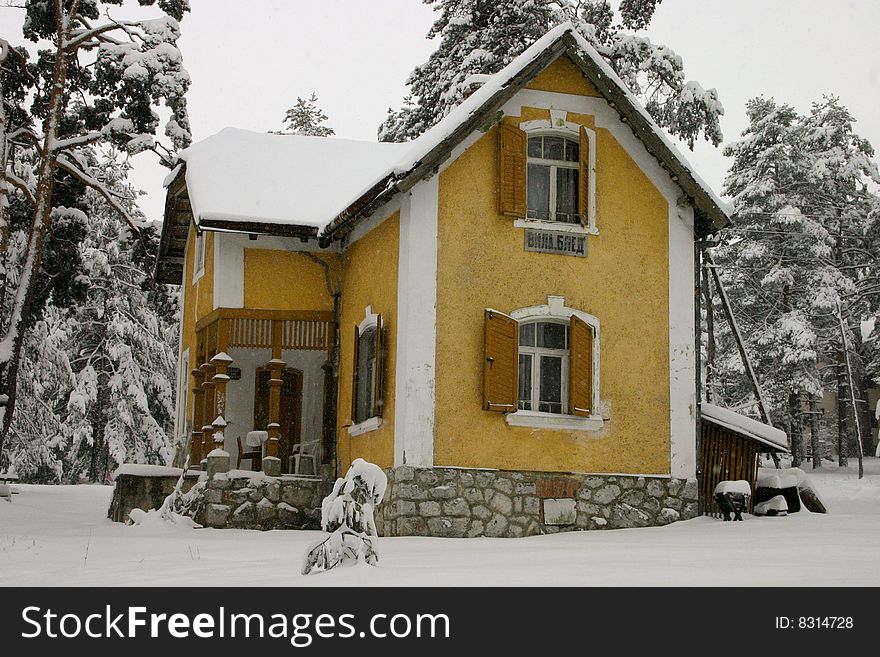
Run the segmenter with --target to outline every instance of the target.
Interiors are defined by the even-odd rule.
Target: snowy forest
[[[182,447],[173,438],[178,335],[177,287],[154,284],[152,275],[159,230],[138,209],[139,192],[128,180],[133,155],[149,152],[169,168],[191,139],[185,96],[190,82],[177,43],[188,0],[137,0],[164,13],[158,20],[121,20],[121,0],[19,1],[3,11],[21,12],[21,35],[0,37],[0,404],[0,471],[12,468],[25,482],[104,482],[122,462],[168,464]],[[795,464],[814,454],[845,466],[847,458],[876,449],[875,389],[880,387],[880,178],[872,145],[856,133],[854,118],[829,89],[804,113],[757,90],[747,107],[725,109],[748,114],[749,126],[741,135],[722,135],[723,92],[686,78],[683,59],[670,46],[654,44],[648,36],[660,0],[424,0],[436,13],[427,36],[437,48],[406,80],[409,92],[377,128],[379,141],[406,141],[418,137],[464,99],[471,75],[496,73],[553,26],[569,21],[595,46],[663,128],[687,149],[701,139],[723,150],[731,165],[721,193],[731,202],[734,225],[701,245],[708,251],[701,297],[703,312],[702,360],[707,400],[759,417],[762,411],[791,437]],[[287,109],[277,134],[334,135],[314,93]],[[755,368],[751,379],[742,354]]]

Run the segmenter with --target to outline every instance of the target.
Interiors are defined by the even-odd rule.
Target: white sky
[[[433,11],[419,0],[190,0],[193,11],[184,18],[179,45],[192,80],[188,104],[194,140],[202,139],[229,125],[259,131],[278,129],[285,111],[300,97],[315,91],[331,125],[340,137],[371,140],[388,107],[401,104],[408,72],[425,60],[435,46],[424,38],[433,20]],[[745,125],[745,100],[763,93],[804,111],[824,93],[835,93],[857,119],[856,130],[880,149],[880,65],[876,49],[880,12],[880,2],[865,0],[663,0],[647,33],[653,42],[666,44],[683,57],[687,77],[717,90],[726,110],[722,123],[726,142],[736,139]],[[160,219],[165,201],[161,183],[166,171],[153,163],[154,155],[139,155],[132,182],[148,192],[140,205],[150,219]],[[720,193],[729,160],[703,141],[688,156],[704,179]],[[20,43],[21,10],[0,8],[0,35]],[[127,10],[115,9],[113,16],[130,16]]]

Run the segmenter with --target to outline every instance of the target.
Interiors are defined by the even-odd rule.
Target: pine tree
[[[839,454],[844,463],[850,410],[847,369],[837,312],[838,303],[844,305],[849,344],[862,344],[857,330],[860,320],[876,312],[876,229],[870,218],[877,207],[877,196],[870,193],[868,182],[877,178],[870,145],[852,132],[852,116],[832,97],[815,104],[809,116],[799,115],[792,107],[759,97],[746,104],[750,123],[740,139],[724,151],[735,160],[725,182],[725,192],[734,198],[735,222],[715,256],[748,342],[747,346],[767,392],[777,421],[789,427],[797,458],[804,402],[813,408],[824,390],[834,390],[838,399]],[[737,379],[730,336],[718,340],[724,356],[719,365],[728,369],[726,403],[743,403],[743,386],[729,383]]]
[[[296,103],[293,108],[287,110],[284,121],[285,126],[275,134],[309,136],[330,136],[335,134],[334,130],[324,125],[328,118],[317,105],[318,99],[314,91],[307,100],[297,97]]]
[[[90,148],[98,144],[112,144],[132,154],[152,149],[169,165],[174,151],[189,144],[190,136],[184,95],[190,82],[176,44],[180,31],[178,22],[189,9],[187,0],[139,0],[139,5],[157,5],[166,15],[155,19],[138,21],[117,20],[106,13],[120,0],[79,0],[75,2],[27,0],[24,4],[23,38],[50,46],[39,51],[35,61],[29,62],[24,50],[0,38],[0,188],[0,296],[4,312],[0,318],[0,452],[13,417],[21,352],[30,325],[39,311],[39,283],[48,240],[54,232],[60,206],[56,186],[64,176],[103,195],[104,200],[137,229],[139,225],[116,195],[87,171]],[[27,206],[29,219],[23,230],[25,241],[13,250],[12,205],[9,198],[14,195]],[[155,138],[160,121],[153,108],[163,102],[172,112],[165,126],[166,145]]]
[[[412,72],[407,81],[410,90],[400,110],[390,110],[378,132],[381,141],[407,141],[417,137],[440,120],[462,101],[467,91],[466,83],[471,74],[495,74],[554,26],[570,20],[585,38],[595,46],[635,94],[641,97],[647,108],[660,124],[692,146],[700,134],[716,145],[722,140],[718,118],[724,112],[714,90],[705,90],[698,83],[685,81],[681,59],[667,47],[652,44],[649,39],[626,31],[642,29],[648,24],[658,3],[651,0],[631,0],[622,2],[620,8],[622,23],[616,23],[613,9],[607,0],[422,0],[440,13],[428,33],[428,39],[440,37],[440,45],[427,61]]]
[[[124,462],[170,464],[173,424],[176,334],[176,300],[170,296],[166,286],[156,285],[149,274],[158,244],[158,234],[152,225],[133,235],[128,225],[96,194],[90,191],[88,195],[89,215],[89,235],[82,245],[85,276],[90,282],[86,302],[69,313],[67,324],[73,350],[70,359],[75,384],[68,399],[64,430],[72,450],[68,476],[82,476],[101,483],[115,466]],[[126,169],[111,157],[98,167],[101,179],[113,189],[122,191]],[[128,211],[133,215],[139,214],[133,205]],[[124,195],[134,196],[130,188]]]
[[[97,193],[89,191],[82,198],[87,211],[77,219],[87,227],[87,235],[78,246],[78,282],[86,291],[78,304],[57,304],[51,297],[44,316],[29,333],[23,347],[18,392],[19,405],[11,427],[7,460],[20,476],[31,481],[50,482],[87,480],[101,482],[121,462],[168,464],[171,455],[173,415],[174,354],[177,346],[177,305],[167,286],[157,286],[150,277],[158,241],[157,231],[151,226],[136,233]],[[135,197],[124,181],[128,166],[112,157],[89,168],[90,174],[101,178],[108,187],[124,197]],[[141,217],[134,204],[127,209],[132,216]]]

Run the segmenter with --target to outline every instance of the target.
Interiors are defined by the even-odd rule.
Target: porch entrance
[[[293,452],[293,446],[301,443],[303,381],[303,374],[301,370],[286,368],[282,374],[282,383],[280,389],[278,457],[281,461],[281,473],[289,473],[289,457]],[[258,367],[256,371],[253,427],[265,427],[269,424],[270,390],[269,381],[271,377],[271,370],[267,367]]]

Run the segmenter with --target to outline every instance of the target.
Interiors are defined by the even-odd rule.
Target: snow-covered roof
[[[779,451],[788,451],[788,444],[786,432],[731,410],[706,402],[702,402],[700,408],[703,419],[757,441]]]
[[[186,182],[194,218],[197,223],[207,219],[246,222],[292,224],[322,228],[354,199],[366,192],[382,178],[408,145],[320,137],[268,134],[226,127],[218,133],[194,144],[182,152],[181,157],[186,163]]]
[[[482,85],[440,121],[412,142],[400,144],[260,133],[228,128],[187,148],[181,156],[186,163],[186,181],[195,221],[283,224],[312,227],[328,238],[343,224],[353,220],[381,196],[405,191],[449,157],[453,148],[472,131],[481,127],[485,112],[497,110],[512,95],[564,51],[581,62],[580,67],[602,94],[614,94],[618,111],[625,114],[635,133],[707,216],[716,229],[729,223],[729,207],[712,191],[602,57],[568,22],[549,31],[498,73],[481,78]]]

